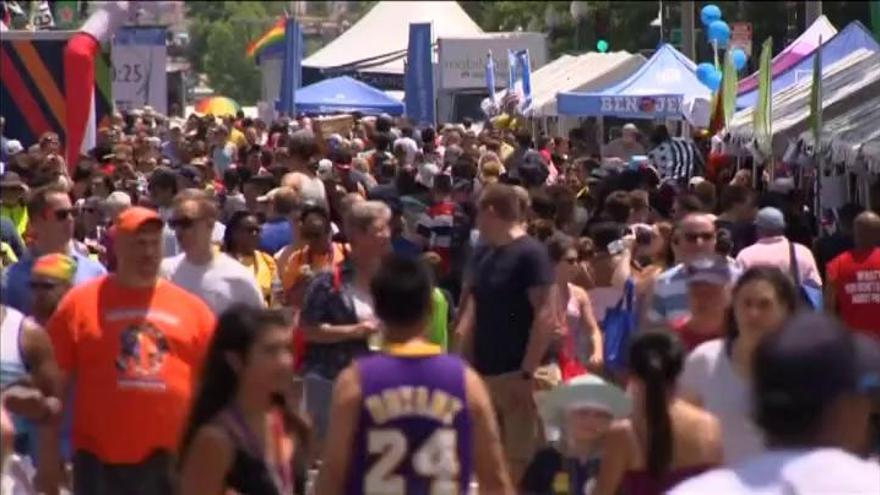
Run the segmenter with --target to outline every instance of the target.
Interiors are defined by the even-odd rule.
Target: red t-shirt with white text
[[[866,250],[852,250],[843,253],[827,264],[827,275],[829,282],[833,283],[835,290],[836,306],[842,320],[854,330],[861,331],[880,339],[880,247]]]

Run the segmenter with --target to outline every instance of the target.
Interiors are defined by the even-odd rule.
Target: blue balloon
[[[722,19],[722,14],[721,10],[718,6],[713,4],[710,4],[703,7],[701,11],[701,20],[704,26],[709,26],[715,21]]]
[[[696,75],[699,81],[706,85],[710,77],[716,70],[713,64],[707,63],[702,63],[697,66],[696,71]]]
[[[707,80],[703,83],[712,91],[716,91],[720,88],[722,81],[722,72],[719,70],[713,68],[713,72],[709,75]]]
[[[727,23],[722,20],[716,20],[709,25],[708,30],[708,38],[710,42],[716,42],[720,47],[728,42],[730,38],[730,29]]]
[[[737,71],[742,70],[746,65],[748,56],[746,54],[743,50],[739,48],[735,48],[731,53],[731,57],[735,67]]]

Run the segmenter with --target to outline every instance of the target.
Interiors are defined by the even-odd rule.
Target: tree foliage
[[[247,46],[264,33],[282,14],[286,2],[258,2],[236,1],[210,2],[192,1],[187,3],[188,17],[191,21],[188,57],[194,70],[207,75],[210,86],[218,93],[231,98],[244,105],[254,104],[260,97],[260,73],[255,60],[246,56]]]

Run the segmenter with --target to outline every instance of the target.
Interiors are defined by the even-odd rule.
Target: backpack
[[[625,284],[622,297],[614,307],[608,309],[602,323],[603,337],[603,355],[605,367],[612,371],[621,371],[625,369],[630,338],[636,328],[637,320],[634,304],[634,295],[635,289],[633,280],[629,277]]]

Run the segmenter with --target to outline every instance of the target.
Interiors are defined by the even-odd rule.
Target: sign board
[[[683,104],[683,95],[635,95],[631,96],[603,95],[583,95],[575,93],[560,93],[557,98],[560,114],[592,116],[612,116],[622,118],[662,119],[667,118],[678,119],[682,118]]]
[[[750,58],[752,54],[752,41],[753,27],[751,23],[745,22],[735,22],[731,24],[731,35],[729,45],[730,49],[738,47],[742,49]]]
[[[509,50],[529,50],[532,73],[547,63],[547,44],[546,35],[542,33],[517,32],[515,33],[494,33],[461,38],[439,38],[439,89],[486,89],[486,81],[485,72],[487,53],[492,51],[495,68],[495,82],[500,87],[507,87],[509,64],[507,54]]]
[[[167,87],[166,64],[167,55],[165,27],[124,27],[114,37],[111,54],[112,65],[111,70],[112,92],[116,106],[119,110],[137,108],[149,105],[160,114],[167,114]]]

